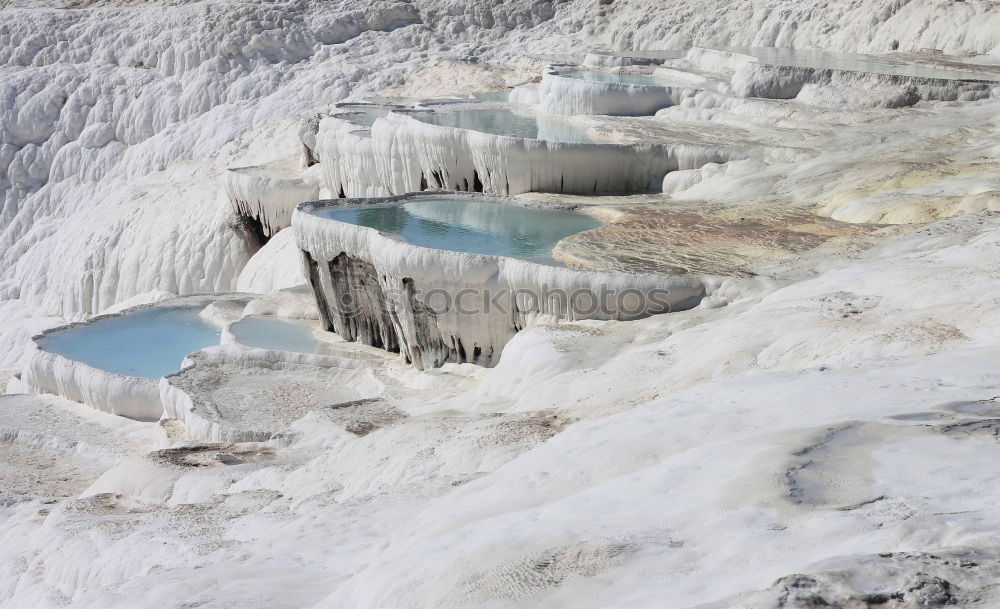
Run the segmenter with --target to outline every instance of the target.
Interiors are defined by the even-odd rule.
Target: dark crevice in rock
[[[837,508],[838,511],[850,511],[858,509],[888,499],[888,497],[884,495],[881,495],[872,499],[864,501],[851,505]]]
[[[307,167],[311,167],[320,163],[320,161],[311,147],[303,143],[306,163]]]
[[[261,221],[260,216],[249,214],[249,206],[241,201],[237,201],[238,219],[235,224],[235,228],[244,235],[244,238],[250,246],[252,251],[257,251],[268,242],[272,234],[269,228],[265,223]]]
[[[400,345],[396,327],[389,313],[389,307],[374,267],[371,263],[341,253],[328,263],[333,297],[329,309],[333,329],[346,340],[360,342],[394,352],[399,352]]]
[[[330,314],[329,306],[323,290],[314,287],[313,292],[321,322],[325,330],[330,331],[335,331],[333,323]],[[308,252],[302,251],[306,265],[310,285],[315,286],[321,286],[320,275],[320,266]]]

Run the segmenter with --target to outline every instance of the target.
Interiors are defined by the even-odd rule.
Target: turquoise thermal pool
[[[400,204],[362,207],[333,207],[316,209],[313,213],[318,216],[375,229],[384,233],[392,234],[413,245],[476,254],[483,254],[531,259],[541,262],[551,263],[551,252],[556,243],[567,236],[601,226],[602,222],[587,214],[570,210],[532,208],[496,201],[471,199],[421,197]]]
[[[586,128],[575,125],[568,120],[555,117],[540,117],[525,113],[519,113],[507,108],[470,108],[429,113],[416,113],[411,116],[420,121],[436,125],[477,131],[500,136],[508,136],[568,143],[595,143],[586,133]]]
[[[157,378],[180,369],[184,357],[190,353],[220,343],[220,330],[200,318],[198,314],[204,306],[182,306],[178,307],[155,307],[139,310],[120,317],[114,317],[48,334],[38,341],[42,350],[60,355],[108,372],[134,377]]]
[[[251,347],[315,354],[328,354],[333,352],[329,344],[315,338],[313,332],[318,327],[314,324],[271,317],[252,316],[244,318],[230,326],[230,331],[239,343]]]
[[[341,108],[342,113],[335,115],[361,127],[371,127],[377,119],[386,116],[392,109],[388,107],[378,106],[364,107],[360,106],[358,107],[347,107]]]

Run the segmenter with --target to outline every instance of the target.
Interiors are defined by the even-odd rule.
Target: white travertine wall
[[[603,82],[561,76],[555,72],[547,72],[543,77],[539,89],[539,102],[542,109],[550,114],[573,115],[652,115],[658,110],[681,103],[685,98],[693,96],[696,92],[694,88],[667,86]]]
[[[588,53],[585,57],[582,65],[594,67],[611,67],[642,66],[657,65],[662,64],[664,60],[653,57],[647,57],[628,55],[621,55],[602,53]]]
[[[101,370],[57,354],[44,351],[34,342],[28,349],[21,375],[19,390],[34,393],[51,393],[112,414],[143,420],[157,420],[163,411],[156,379],[125,376]]]
[[[319,195],[319,183],[306,176],[299,175],[299,171],[269,167],[246,167],[227,169],[224,175],[225,187],[231,207],[237,216],[257,223],[266,238],[270,238],[279,231],[290,226],[291,215],[296,205],[304,201],[313,200]]]
[[[370,129],[356,125],[347,120],[332,115],[321,119],[316,139],[316,149],[320,159],[321,173],[326,190],[334,197],[379,197],[391,194],[382,179],[377,168]]]
[[[789,99],[798,96],[806,85],[830,85],[843,88],[878,90],[893,89],[906,92],[908,104],[899,99],[899,105],[911,105],[921,100],[932,101],[972,101],[991,97],[1000,94],[1000,82],[981,82],[866,73],[841,70],[772,65],[760,63],[748,63],[734,73],[732,81],[734,93],[741,96]]]
[[[857,107],[905,107],[921,101],[973,101],[1000,95],[1000,82],[984,80],[964,80],[862,72],[843,69],[832,69],[770,64],[748,54],[698,47],[694,47],[674,65],[730,75],[730,92],[736,96],[781,99],[797,98],[807,103]],[[657,68],[661,73],[668,68]]]
[[[370,130],[360,130],[340,119],[328,118],[321,121],[317,147],[324,169],[325,187],[332,193],[352,197],[396,195],[436,188],[460,191],[480,191],[494,194],[513,195],[528,192],[558,192],[584,194],[607,192],[640,192],[656,188],[669,171],[696,168],[710,162],[727,162],[734,153],[729,149],[677,144],[624,145],[616,144],[568,143],[493,135],[470,130],[433,125],[404,114],[390,113],[387,117],[378,119]]]

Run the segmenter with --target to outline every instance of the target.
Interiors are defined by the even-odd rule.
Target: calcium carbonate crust
[[[164,419],[182,422],[189,440],[211,442],[264,442],[289,443],[295,438],[285,430],[304,407],[295,401],[306,395],[322,402],[329,384],[342,387],[340,402],[375,397],[381,390],[381,384],[372,376],[378,362],[327,355],[320,355],[247,347],[235,342],[228,330],[224,334],[225,344],[196,352],[187,357],[179,371],[166,375],[156,382]],[[289,385],[301,389],[282,400],[282,391],[289,392]],[[312,407],[335,407],[337,401],[327,401]],[[260,395],[266,386],[276,395]]]

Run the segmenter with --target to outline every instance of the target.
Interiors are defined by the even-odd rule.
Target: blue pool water
[[[244,318],[230,326],[230,331],[239,343],[246,346],[274,350],[279,350],[322,355],[334,355],[355,359],[367,360],[378,359],[378,355],[366,352],[367,347],[357,343],[331,342],[315,338],[312,331],[319,326],[302,321],[263,316],[253,316]]]
[[[577,211],[530,208],[496,201],[447,198],[421,197],[399,205],[360,207],[322,208],[313,212],[318,216],[372,228],[383,232],[397,235],[407,242],[414,245],[462,252],[532,259],[547,263],[555,243],[570,235],[601,226],[601,221]]]
[[[646,75],[636,74],[621,74],[598,71],[580,70],[576,70],[558,74],[558,76],[569,78],[598,82],[628,84],[662,86],[683,86],[679,83],[673,82],[666,79]]]
[[[361,127],[371,127],[378,118],[386,116],[392,109],[388,107],[376,106],[366,107],[361,106],[357,107],[346,107],[341,109],[344,114],[338,114],[337,116]]]
[[[85,363],[95,368],[127,376],[157,378],[178,370],[185,356],[200,349],[220,343],[220,330],[197,316],[203,306],[182,306],[178,307],[155,307],[130,313],[125,316],[100,320],[89,324],[49,334],[38,341],[43,350]]]
[[[412,116],[423,122],[443,126],[465,129],[498,135],[572,143],[591,143],[595,142],[586,133],[586,129],[558,117],[540,117],[525,113],[519,113],[506,108],[470,108],[429,113],[417,113]]]
[[[230,331],[241,344],[252,347],[307,353],[326,353],[325,344],[313,337],[314,325],[270,317],[247,317],[235,323],[230,327]]]

